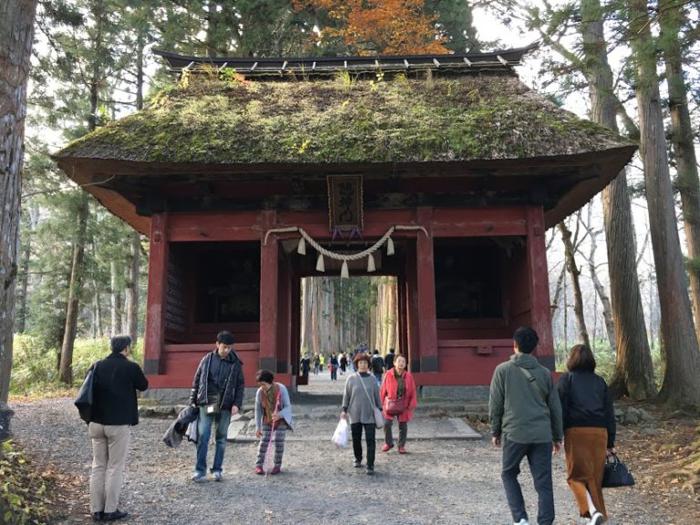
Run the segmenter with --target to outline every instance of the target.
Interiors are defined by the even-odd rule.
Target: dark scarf
[[[393,370],[395,379],[397,380],[397,399],[403,398],[405,391],[405,383],[404,379],[405,375],[405,370],[403,374],[399,374],[395,368]]]

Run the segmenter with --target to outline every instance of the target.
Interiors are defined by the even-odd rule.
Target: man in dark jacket
[[[387,371],[394,367],[394,363],[395,354],[393,348],[390,348],[384,359],[385,368]]]
[[[222,467],[226,444],[228,427],[232,416],[238,413],[242,405],[244,390],[244,379],[241,361],[233,350],[234,337],[229,331],[222,331],[217,336],[215,350],[207,354],[200,362],[194,377],[190,400],[191,404],[199,407],[197,450],[196,465],[192,480],[196,482],[206,481],[207,460],[208,446],[212,425],[216,423],[216,445],[214,459],[211,471],[215,481],[222,481]]]
[[[529,525],[520,485],[517,479],[522,459],[527,456],[538,497],[538,513],[537,524],[542,525],[551,525],[555,518],[553,495],[551,458],[552,450],[556,453],[560,450],[563,437],[562,412],[558,394],[553,385],[550,371],[539,364],[536,358],[531,355],[538,343],[538,336],[531,327],[520,327],[513,334],[514,354],[509,361],[497,366],[491,382],[489,405],[493,445],[497,447],[503,446],[502,467],[501,475],[509,505],[515,525]]]
[[[138,424],[137,391],[145,391],[148,387],[148,382],[139,365],[128,359],[131,348],[131,338],[127,336],[115,336],[110,341],[111,355],[93,365],[94,369],[92,410],[88,429],[93,449],[93,460],[90,480],[91,510],[94,521],[113,521],[127,517],[128,513],[117,510],[130,437],[130,426]]]
[[[381,385],[381,383],[384,371],[384,360],[377,349],[375,349],[371,359],[371,366],[373,374],[378,384]]]

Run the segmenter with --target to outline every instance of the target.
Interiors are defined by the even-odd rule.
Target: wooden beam
[[[291,283],[292,277],[288,260],[278,260],[279,290],[278,313],[277,318],[278,340],[276,355],[277,360],[275,373],[291,373],[294,371],[290,368],[291,358],[291,335],[292,331],[291,320],[292,296]],[[264,278],[264,274],[261,274],[261,283]],[[296,362],[294,367],[299,366]]]
[[[69,160],[61,159],[56,162],[66,174],[112,213],[126,222],[137,231],[144,235],[148,235],[151,228],[151,218],[138,215],[135,204],[127,199],[123,195],[104,186],[101,181],[107,182],[110,178],[110,174],[97,175],[93,174],[91,163],[87,161],[75,162]]]
[[[169,245],[167,233],[168,221],[167,214],[157,214],[152,217],[151,222],[148,281],[147,312],[144,342],[145,346],[144,357],[144,370],[146,374],[161,374],[161,356],[164,343],[168,269]]]
[[[179,213],[170,215],[169,233],[171,242],[198,242],[221,241],[256,241],[261,240],[260,211],[240,211],[201,213]]]

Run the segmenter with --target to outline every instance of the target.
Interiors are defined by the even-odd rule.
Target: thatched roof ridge
[[[488,71],[513,72],[513,67],[519,65],[524,55],[538,47],[539,41],[527,46],[486,52],[421,55],[326,56],[294,57],[213,57],[184,55],[154,48],[153,53],[167,61],[169,72],[180,73],[203,66],[213,67],[219,70],[232,69],[248,78],[270,79],[274,77],[283,78],[301,74],[307,77],[322,77],[341,72],[347,72],[360,75],[368,73],[373,75],[379,72],[386,74],[401,72],[407,74],[429,70],[442,74],[447,73],[467,74]]]
[[[56,159],[79,158],[124,160],[129,161],[225,164],[290,163],[297,164],[462,161],[564,156],[597,152],[631,146],[629,141],[604,128],[560,108],[532,91],[512,75],[493,75],[419,79],[396,78],[390,81],[353,81],[346,75],[333,80],[315,81],[250,82],[231,77],[227,80],[199,74],[159,93],[147,109],[109,124],[71,143],[55,155]]]

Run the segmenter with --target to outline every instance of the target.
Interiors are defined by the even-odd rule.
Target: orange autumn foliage
[[[445,39],[435,26],[436,16],[426,14],[424,8],[424,0],[294,0],[294,4],[297,9],[324,10],[334,25],[320,28],[320,40],[340,38],[351,51],[361,55],[390,54],[438,54],[449,53],[444,44]]]

